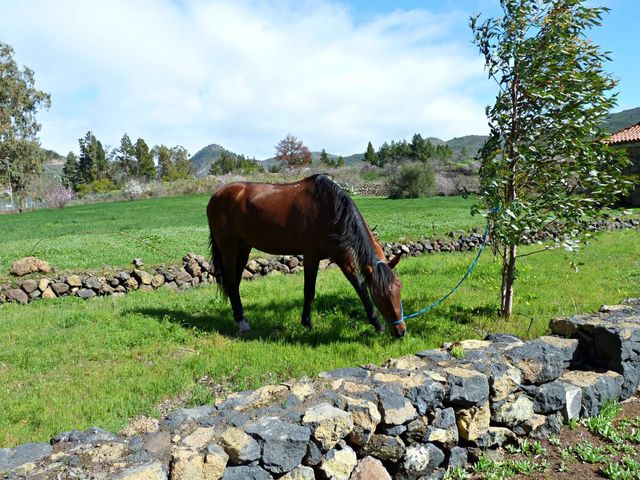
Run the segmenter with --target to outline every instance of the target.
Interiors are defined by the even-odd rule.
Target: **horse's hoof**
[[[306,328],[309,330],[311,330],[313,325],[312,324],[311,320],[310,319],[308,320],[302,320],[301,324]]]
[[[245,320],[241,320],[243,321],[237,322],[240,335],[242,335],[247,333],[250,331],[250,327],[249,323]]]

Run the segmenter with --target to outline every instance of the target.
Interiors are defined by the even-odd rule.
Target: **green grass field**
[[[303,275],[269,277],[242,284],[241,291],[253,330],[246,340],[238,340],[228,305],[216,298],[213,285],[178,293],[166,290],[137,292],[122,298],[99,298],[87,302],[70,297],[24,305],[6,304],[0,308],[0,448],[30,441],[45,441],[59,431],[96,425],[115,431],[137,414],[156,414],[155,405],[178,394],[192,394],[192,403],[210,401],[212,396],[197,383],[202,377],[236,391],[339,367],[376,362],[459,339],[483,337],[487,332],[510,332],[531,337],[546,332],[550,317],[594,310],[602,303],[613,303],[630,296],[640,296],[640,231],[608,232],[576,255],[555,251],[523,258],[519,265],[513,321],[507,324],[496,320],[500,265],[487,251],[469,280],[445,303],[427,315],[409,321],[409,336],[395,341],[387,334],[376,334],[366,322],[363,310],[350,286],[337,270],[324,271],[319,274],[317,299],[314,306],[314,330],[308,332],[299,324],[303,285]],[[398,269],[402,281],[405,312],[412,312],[440,298],[463,275],[475,254],[441,254],[401,260]],[[359,202],[375,223],[392,223],[382,210],[400,206],[367,199]],[[107,240],[119,223],[107,217],[95,220],[95,234]],[[183,200],[183,211],[199,210],[204,198],[192,197]],[[3,245],[18,245],[19,216],[14,216],[11,240]],[[131,211],[128,225],[149,225],[147,214],[138,221]],[[467,211],[463,200],[453,199],[451,211]],[[59,233],[72,226],[62,217],[48,222],[61,224]],[[29,219],[35,229],[36,218],[47,219],[46,212],[34,212]],[[176,229],[176,236],[191,223],[185,217]],[[409,212],[425,204],[408,202],[405,207]],[[177,199],[162,199],[158,201],[166,207]],[[119,205],[95,206],[101,212]],[[150,212],[163,212],[144,201]],[[171,222],[168,211],[162,223],[166,227]],[[84,225],[88,222],[79,214],[76,220]]]
[[[18,214],[0,216],[0,280],[5,277],[13,261],[32,254],[48,261],[62,270],[100,268],[104,266],[128,266],[133,258],[140,257],[149,265],[178,262],[188,252],[207,254],[208,230],[205,211],[209,198],[207,194],[131,201],[71,206],[64,209],[46,209]],[[383,241],[442,236],[453,230],[482,226],[482,219],[469,215],[472,200],[459,197],[435,197],[427,199],[403,200],[389,200],[377,198],[356,198],[356,202],[371,227],[378,226],[377,231]]]

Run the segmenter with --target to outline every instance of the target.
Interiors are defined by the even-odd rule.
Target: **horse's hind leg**
[[[364,283],[353,265],[348,264],[338,263],[343,273],[359,296],[364,307],[369,321],[378,332],[383,331],[384,329],[379,320],[370,296]]]
[[[249,324],[245,316],[239,292],[239,284],[241,280],[241,275],[248,258],[249,250],[244,249],[234,245],[226,250],[225,260],[230,259],[225,265],[223,279],[224,285],[232,307],[234,319],[237,324],[241,334],[248,332],[250,328]]]
[[[304,258],[304,304],[302,314],[302,325],[310,329],[312,328],[311,313],[311,306],[315,296],[316,281],[319,265],[319,260],[315,258],[305,255]]]

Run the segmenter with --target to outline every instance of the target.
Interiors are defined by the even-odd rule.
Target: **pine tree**
[[[156,171],[152,155],[147,144],[142,138],[138,138],[134,147],[137,164],[136,169],[138,176],[146,181],[149,181],[156,178]]]
[[[174,166],[172,162],[172,155],[170,149],[164,145],[156,145],[153,150],[153,154],[157,160],[158,168],[158,175],[161,181],[172,181],[175,177],[175,170]]]
[[[367,150],[366,151],[364,155],[363,161],[367,162],[370,164],[375,166],[378,165],[378,157],[373,147],[371,142],[368,142]]]
[[[117,150],[115,156],[115,167],[117,180],[123,183],[128,179],[137,175],[137,166],[135,156],[135,148],[131,141],[129,136],[125,133],[121,140],[120,146]]]
[[[78,159],[74,152],[70,151],[67,155],[63,168],[62,183],[66,186],[70,188],[74,188],[77,184],[78,166]]]
[[[322,149],[320,156],[320,163],[324,165],[330,165],[329,163],[329,159],[328,154],[327,154],[325,149]]]

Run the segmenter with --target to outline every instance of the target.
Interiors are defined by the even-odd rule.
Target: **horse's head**
[[[396,337],[401,337],[405,335],[406,331],[406,325],[404,321],[401,302],[401,291],[402,285],[398,277],[393,270],[400,259],[400,253],[387,263],[383,261],[378,261],[373,265],[365,269],[367,282],[374,303],[388,324],[392,333]]]

